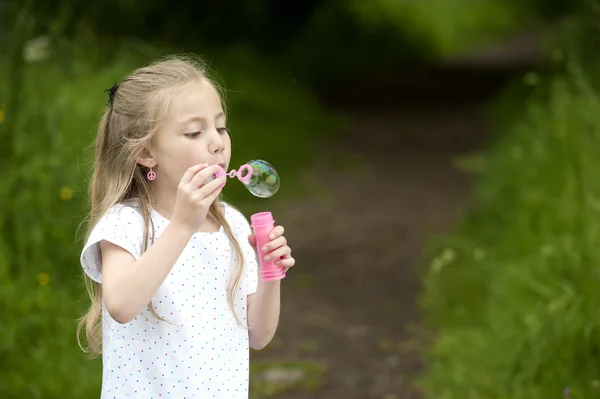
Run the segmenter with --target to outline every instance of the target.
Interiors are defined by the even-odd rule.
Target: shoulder
[[[129,252],[137,259],[141,254],[141,245],[144,229],[143,217],[139,209],[136,205],[129,203],[120,203],[111,207],[107,211],[93,227],[85,244],[81,254],[80,261],[86,272],[94,281],[101,282],[101,264],[100,243],[103,241],[108,241],[123,248]]]
[[[242,212],[230,204],[222,201],[222,205],[224,209],[224,214],[228,222],[238,224],[236,223],[248,224],[248,219],[244,216]]]
[[[102,217],[94,228],[94,230],[103,229],[115,230],[116,229],[123,230],[134,233],[143,231],[143,216],[138,206],[130,203],[119,203],[111,207]]]
[[[230,204],[223,202],[222,201],[222,205],[224,209],[224,214],[225,218],[232,228],[235,231],[246,234],[250,229],[250,225],[248,220],[241,211],[236,208]]]
[[[110,218],[128,222],[132,222],[144,219],[137,203],[132,201],[115,204],[107,211],[103,218]]]

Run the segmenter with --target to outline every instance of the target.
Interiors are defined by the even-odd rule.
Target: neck
[[[172,218],[176,201],[176,189],[170,189],[162,187],[155,182],[153,188],[155,193],[156,201],[152,206],[161,216],[170,221]],[[209,232],[211,233],[219,231],[221,226],[215,222],[207,218],[197,231],[202,232]]]
[[[153,188],[155,195],[155,202],[152,206],[159,214],[169,220],[173,219],[172,218],[175,206],[176,200],[176,190],[171,190],[166,187],[164,187],[157,181],[152,183]]]

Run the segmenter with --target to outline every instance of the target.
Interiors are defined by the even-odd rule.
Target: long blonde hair
[[[136,162],[136,156],[149,147],[159,125],[159,121],[163,118],[176,91],[192,81],[208,80],[217,90],[221,90],[207,77],[207,70],[203,63],[190,57],[172,56],[138,69],[122,80],[113,98],[113,103],[108,105],[101,119],[97,133],[93,173],[90,186],[91,211],[88,217],[87,238],[99,221],[111,207],[118,203],[135,200],[143,217],[145,229],[142,244],[142,252],[147,249],[149,240],[154,240],[154,227],[150,215],[154,197],[150,184],[146,178],[147,170]],[[102,353],[102,294],[100,285],[84,274],[84,282],[91,301],[89,309],[79,321],[77,332],[78,342],[82,348],[94,357]],[[235,250],[238,260],[228,287],[228,303],[238,323],[243,324],[235,311],[234,299],[244,273],[244,261],[242,249],[225,217],[221,201],[217,198],[210,207],[208,218],[223,227]],[[153,315],[161,320],[167,321],[157,315],[151,301],[148,306]],[[87,345],[85,349],[80,339],[84,334]]]

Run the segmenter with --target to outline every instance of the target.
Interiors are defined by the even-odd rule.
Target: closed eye
[[[202,133],[198,131],[199,132],[186,133],[185,136],[186,136],[193,139],[194,138],[196,138]]]
[[[228,129],[229,128],[223,127],[219,128],[217,128],[217,130],[220,134],[224,134],[229,132]]]

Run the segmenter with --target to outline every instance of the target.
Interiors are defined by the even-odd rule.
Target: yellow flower
[[[47,273],[39,273],[38,276],[38,281],[41,286],[44,286],[48,284],[49,282],[50,277],[49,276]]]
[[[61,188],[60,193],[60,199],[64,201],[68,201],[68,200],[72,199],[73,195],[73,190],[69,187],[65,186]]]
[[[5,117],[4,111],[1,108],[0,110],[0,124],[4,121]]]

